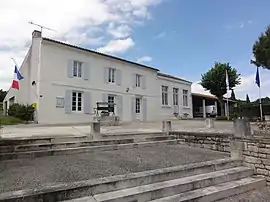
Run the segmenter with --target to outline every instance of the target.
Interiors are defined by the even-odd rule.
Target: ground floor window
[[[117,96],[113,95],[108,95],[108,103],[110,104],[110,103],[114,105],[110,105],[108,106],[113,109],[111,110],[109,111],[111,112],[115,112],[115,108],[113,107],[115,107],[114,102],[115,104],[115,97]]]
[[[140,98],[136,98],[136,109],[135,107],[136,111],[136,114],[140,114],[141,112],[141,99]]]
[[[74,91],[72,93],[72,111],[79,112],[83,111],[82,110],[82,92],[78,92]]]

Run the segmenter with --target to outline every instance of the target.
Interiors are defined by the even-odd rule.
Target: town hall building
[[[160,73],[158,69],[94,51],[46,38],[42,38],[40,31],[34,31],[32,35],[32,44],[21,66],[20,71],[25,78],[19,82],[20,90],[10,88],[4,101],[4,110],[7,111],[9,106],[13,103],[28,104],[33,104],[36,108],[35,120],[39,123],[44,124],[85,123],[93,121],[97,102],[107,102],[115,104],[114,113],[119,117],[121,122],[142,121],[157,121],[172,117],[175,115],[192,118],[193,114],[192,105],[191,86],[191,82],[166,74]]]

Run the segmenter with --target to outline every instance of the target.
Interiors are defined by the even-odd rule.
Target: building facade
[[[115,57],[45,38],[42,38],[40,32],[34,31],[32,35],[32,44],[20,69],[24,77],[20,82],[20,90],[10,89],[4,101],[7,112],[8,106],[12,103],[31,104],[35,103],[36,109],[35,119],[39,123],[49,124],[60,123],[84,123],[91,122],[95,114],[96,102],[108,102],[115,103],[115,115],[119,116],[121,121],[128,122],[136,120],[141,121],[154,121],[172,117],[175,112],[180,115],[187,114],[192,118],[191,82],[167,75],[159,73],[157,69]]]

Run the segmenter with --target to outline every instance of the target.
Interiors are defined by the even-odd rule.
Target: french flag
[[[19,90],[19,81],[23,79],[24,78],[18,68],[16,64],[15,66],[14,73],[14,78],[12,84],[12,86],[11,87],[15,89]]]

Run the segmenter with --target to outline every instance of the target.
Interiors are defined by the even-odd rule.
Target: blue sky
[[[158,68],[163,72],[184,78],[194,82],[192,91],[206,93],[198,83],[202,74],[212,67],[215,61],[224,62],[230,62],[233,67],[237,68],[242,77],[242,85],[236,88],[236,96],[243,99],[248,92],[251,99],[256,99],[259,91],[254,83],[255,68],[249,64],[252,54],[252,47],[255,40],[270,22],[270,0],[264,0],[257,1],[237,0],[218,1],[214,0],[95,0],[82,0],[70,1],[60,0],[56,1],[52,0],[26,0],[22,1],[16,0],[0,1],[0,88],[8,89],[10,85],[13,75],[12,63],[9,57],[14,57],[20,64],[23,60],[30,45],[32,31],[38,28],[28,24],[29,20],[57,30],[53,32],[44,30],[43,36],[110,54]],[[263,70],[261,74],[263,96],[270,96],[267,90],[270,86],[269,71]],[[18,32],[13,30],[15,25]]]
[[[134,50],[130,55],[131,58],[138,54],[143,54],[150,55],[153,59],[151,65],[159,68],[163,71],[181,76],[194,81],[199,80],[202,73],[208,70],[215,61],[224,61],[229,62],[238,69],[241,74],[250,74],[256,71],[249,65],[249,61],[252,55],[252,45],[259,35],[270,22],[270,15],[269,11],[270,5],[270,1],[262,0],[259,4],[254,1],[237,0],[222,1],[208,0],[207,1],[183,0],[179,1],[175,0],[171,0],[153,9],[152,14],[154,19],[149,21],[145,26],[141,27],[135,31],[134,36],[135,40],[140,48],[138,52]],[[164,37],[158,38],[152,37],[161,33],[165,33]]]

